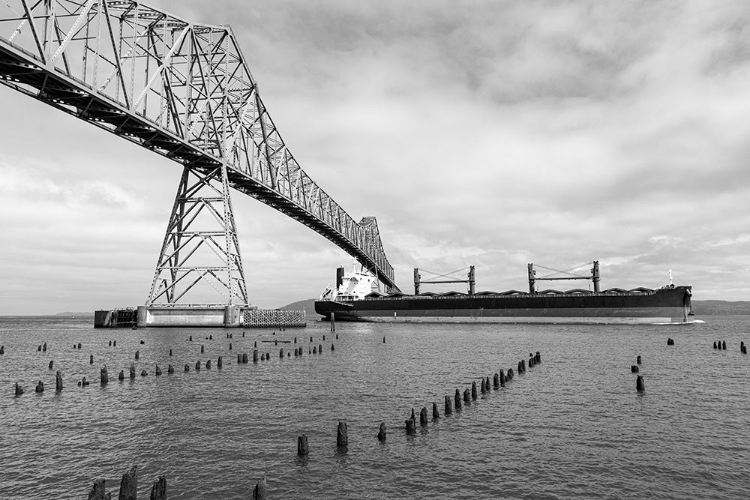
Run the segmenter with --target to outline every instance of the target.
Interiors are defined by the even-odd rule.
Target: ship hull
[[[315,311],[329,321],[333,312],[337,321],[353,321],[423,323],[565,323],[592,324],[687,323],[691,318],[691,287],[676,287],[655,290],[645,293],[633,293],[557,294],[553,295],[535,294],[455,296],[422,296],[382,297],[348,301],[316,301]]]

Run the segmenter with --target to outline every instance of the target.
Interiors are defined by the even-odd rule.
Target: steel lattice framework
[[[283,140],[260,97],[257,86],[230,27],[193,24],[135,1],[0,0],[0,82],[10,87],[184,165],[188,169],[209,177],[219,169],[227,185],[260,201],[297,220],[334,242],[379,278],[389,289],[396,289],[393,269],[385,256],[375,218],[365,217],[358,224],[302,170]]]

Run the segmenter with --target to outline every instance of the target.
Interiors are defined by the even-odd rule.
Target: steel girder
[[[230,186],[301,222],[342,248],[380,279],[388,288],[397,290],[393,269],[386,257],[374,217],[357,222],[302,170],[280,135],[259,95],[258,87],[230,27],[193,24],[135,1],[1,0],[5,5],[0,7],[0,82],[10,87],[195,170],[207,174],[224,164]]]

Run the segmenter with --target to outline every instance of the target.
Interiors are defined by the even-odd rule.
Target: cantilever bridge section
[[[287,147],[266,108],[231,27],[195,24],[135,1],[3,0],[0,16],[0,83],[179,163],[188,171],[223,183],[270,206],[318,232],[356,258],[388,288],[397,290],[393,269],[385,255],[375,219],[367,216],[358,223],[305,173]],[[231,203],[222,214],[214,209],[214,214],[224,225],[228,241],[215,245],[226,258],[238,249],[230,249]],[[244,288],[244,275],[218,279],[229,290],[226,300],[241,303],[248,300],[230,290],[236,285]],[[174,274],[189,269],[175,248],[164,267]],[[202,268],[203,276],[218,275],[218,271]],[[240,261],[227,263],[230,274],[236,265]],[[163,295],[176,300],[174,291]]]

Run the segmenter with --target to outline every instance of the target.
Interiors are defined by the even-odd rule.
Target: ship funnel
[[[344,267],[338,267],[336,273],[336,289],[338,290],[343,283],[343,280],[345,271]]]

